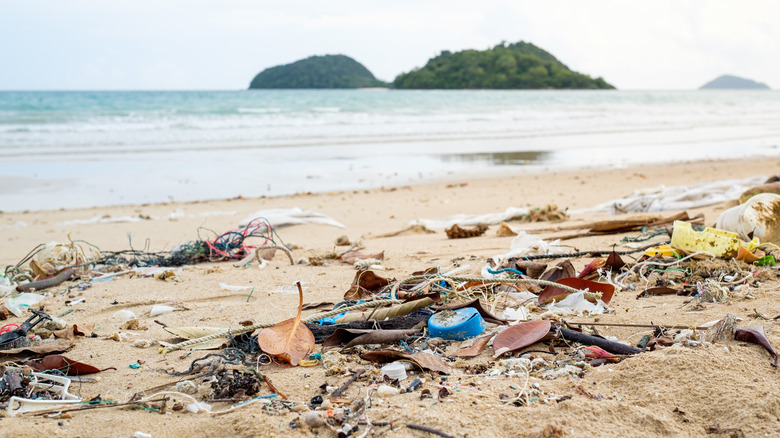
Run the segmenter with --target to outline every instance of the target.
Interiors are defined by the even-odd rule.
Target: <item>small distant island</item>
[[[272,67],[264,70],[255,76],[248,89],[292,89],[329,88],[333,89],[356,88],[387,87],[388,84],[375,78],[373,74],[364,66],[350,57],[341,54],[335,55],[313,56],[289,64]]]
[[[730,75],[723,75],[705,84],[699,88],[700,90],[711,89],[771,89],[768,85],[748,79]]]
[[[397,76],[393,82],[394,87],[400,89],[612,89],[616,88],[600,77],[595,79],[583,74],[574,72],[548,52],[530,43],[521,41],[513,44],[502,43],[488,50],[466,50],[457,52],[443,51],[437,56],[429,60],[424,67]]]

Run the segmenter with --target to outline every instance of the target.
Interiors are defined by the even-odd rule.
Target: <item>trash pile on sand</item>
[[[496,224],[500,234],[516,236],[505,253],[481,259],[463,255],[462,262],[448,270],[425,265],[393,277],[383,267],[385,252],[369,252],[345,235],[333,244],[346,249],[302,258],[280,238],[277,224],[294,225],[308,221],[343,228],[340,222],[296,209],[288,221],[280,210],[246,219],[239,228],[179,245],[170,251],[153,253],[135,250],[106,251],[84,241],[52,242],[38,246],[0,277],[3,327],[0,331],[0,409],[8,416],[72,416],[93,409],[144,409],[155,414],[216,416],[260,403],[268,415],[295,415],[284,427],[328,431],[334,436],[363,436],[399,426],[447,437],[448,432],[417,423],[394,424],[375,414],[377,407],[402,399],[444,403],[461,392],[479,391],[478,379],[511,378],[507,391],[478,394],[517,408],[568,400],[544,386],[546,381],[573,380],[578,394],[599,401],[615,397],[579,384],[598,369],[660,350],[704,349],[744,341],[766,351],[766,367],[778,367],[778,356],[765,331],[776,330],[780,315],[755,315],[773,326],[745,325],[725,307],[721,318],[692,324],[678,322],[673,312],[662,321],[644,320],[639,304],[630,323],[615,324],[604,318],[617,311],[609,305],[617,294],[631,294],[640,303],[661,295],[679,296],[677,313],[688,312],[723,303],[749,301],[764,285],[780,278],[776,262],[780,254],[780,194],[757,193],[722,214],[715,227],[704,227],[701,218],[686,213],[656,214],[587,223],[565,224],[568,214],[554,206],[535,209],[510,209],[503,213],[415,221],[412,225],[432,229],[443,239],[480,239]],[[99,327],[74,312],[93,287],[105,282],[130,282],[143,277],[184,284],[190,280],[181,267],[203,263],[228,271],[297,264],[325,267],[338,263],[355,267],[354,279],[340,286],[344,293],[332,302],[305,302],[304,285],[292,278],[284,293],[298,296],[294,317],[269,323],[236,320],[229,326],[170,326],[153,318],[188,309],[186,302],[153,304],[146,316],[121,308],[110,311],[117,327]],[[103,339],[121,342],[127,349],[155,348],[163,355],[187,353],[187,369],[159,368],[139,360],[102,370],[93,366],[83,352],[71,357],[62,353]],[[89,383],[118,370],[146,369],[165,377],[166,383],[141,390],[128,400],[111,400],[89,390]],[[299,382],[311,396],[304,399],[274,385],[266,370],[279,367],[291,373],[296,367],[324,369],[325,380]],[[574,237],[626,235],[611,248],[572,249],[561,242]],[[555,237],[546,240],[509,224],[555,220]],[[616,326],[635,328],[641,336],[635,339],[604,336],[598,330]],[[215,287],[251,298],[263,286],[219,283]],[[170,338],[153,340],[144,335],[145,324],[162,324]],[[53,301],[69,307],[57,315],[45,312]],[[81,385],[77,395],[72,394],[73,381]],[[642,204],[653,203],[644,193]]]

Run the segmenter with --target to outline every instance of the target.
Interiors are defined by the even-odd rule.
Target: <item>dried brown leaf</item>
[[[93,366],[76,361],[61,355],[48,355],[41,359],[37,360],[27,361],[24,364],[39,372],[54,370],[61,372],[66,375],[73,376],[95,373],[103,371]]]
[[[297,285],[299,292],[299,305],[296,317],[281,322],[271,327],[261,330],[258,334],[258,343],[261,349],[266,353],[277,357],[295,366],[310,353],[313,351],[315,343],[314,336],[305,324],[301,323],[301,314],[303,303],[303,294],[300,282]]]
[[[572,264],[569,260],[565,260],[560,262],[555,266],[544,272],[540,278],[542,280],[554,282],[562,278],[568,278],[576,276],[576,272]]]
[[[737,328],[735,331],[735,338],[736,340],[754,343],[762,346],[767,350],[774,360],[771,366],[778,367],[778,355],[770,343],[765,334],[763,326],[755,326],[757,327],[741,328]]]
[[[556,281],[556,283],[574,288],[580,290],[586,289],[590,292],[598,292],[602,293],[601,299],[605,304],[609,303],[614,293],[614,286],[606,283],[597,282],[580,278],[573,277],[571,278],[564,278]],[[553,286],[548,286],[539,295],[538,304],[550,303],[553,299],[559,301],[569,295],[572,292]]]
[[[448,306],[441,309],[442,310],[455,310],[464,308],[471,307],[478,311],[478,312],[486,322],[488,322],[499,325],[504,325],[508,324],[508,321],[498,318],[493,315],[485,309],[483,308],[479,299],[474,299],[474,300],[467,302]]]
[[[497,335],[493,342],[494,358],[508,352],[513,352],[519,350],[535,343],[542,339],[550,332],[551,324],[549,320],[534,321],[522,322],[508,328]]]
[[[470,347],[464,348],[454,353],[453,356],[460,357],[475,357],[481,354],[484,349],[493,335],[487,335],[475,339]]]
[[[65,351],[72,347],[73,343],[66,339],[58,339],[52,342],[47,342],[42,345],[35,346],[14,348],[15,349],[0,350],[0,357],[7,355],[13,355],[22,353],[45,354],[64,352]]]
[[[626,263],[622,259],[618,253],[613,249],[613,250],[607,258],[605,266],[611,269],[612,272],[619,272]]]
[[[370,296],[378,293],[384,288],[388,286],[391,282],[389,279],[381,277],[372,271],[368,270],[362,270],[357,272],[350,288],[344,295],[344,300],[355,300],[360,299],[366,296]]]

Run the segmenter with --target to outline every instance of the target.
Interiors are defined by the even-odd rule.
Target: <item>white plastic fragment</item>
[[[400,390],[397,388],[392,387],[388,385],[382,384],[384,385],[380,385],[377,389],[377,395],[380,397],[387,397],[394,396],[400,394]]]
[[[514,322],[523,321],[528,320],[530,313],[527,308],[523,307],[518,307],[516,310],[510,307],[506,307],[502,314],[503,319]]]
[[[224,290],[233,291],[239,291],[250,290],[254,288],[254,286],[245,286],[233,285],[229,285],[225,283],[219,283],[219,287]]]
[[[780,245],[780,199],[780,195],[773,193],[762,193],[752,197],[742,204],[731,208],[723,212],[716,221],[716,228],[727,231],[736,232],[741,239],[747,241],[757,238],[761,242],[769,242]]]
[[[135,319],[137,317],[136,316],[133,312],[129,310],[124,309],[116,312],[112,314],[112,318],[118,320],[122,323],[123,323],[131,319]]]
[[[152,436],[151,434],[142,432],[140,431],[136,431],[133,436],[133,438],[151,438]]]
[[[152,317],[172,312],[177,309],[173,307],[164,305],[155,305],[151,308],[150,312],[150,316]]]
[[[396,361],[381,367],[381,374],[383,377],[386,376],[392,380],[402,380],[407,377],[406,368],[404,362]]]
[[[212,407],[208,404],[204,402],[194,403],[195,402],[188,404],[185,408],[186,411],[193,413],[197,413],[201,411],[202,410],[207,411],[211,411]]]
[[[599,315],[605,313],[607,306],[600,300],[595,304],[587,300],[584,295],[584,291],[580,291],[569,295],[559,302],[553,302],[547,306],[547,310],[566,315],[582,315],[586,313],[590,315]]]

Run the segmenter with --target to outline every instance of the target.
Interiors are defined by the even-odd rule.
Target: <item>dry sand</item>
[[[199,227],[221,232],[235,228],[240,220],[258,209],[292,207],[320,212],[346,224],[346,230],[322,225],[298,225],[277,230],[284,241],[302,247],[293,252],[296,259],[331,252],[339,235],[361,241],[367,252],[385,251],[384,276],[401,279],[428,267],[452,268],[456,264],[470,264],[475,276],[487,257],[507,252],[512,237],[496,237],[496,225],[478,238],[450,240],[443,233],[377,238],[371,236],[402,229],[413,219],[442,217],[458,213],[475,214],[504,211],[508,206],[529,207],[552,204],[578,210],[629,194],[635,189],[686,184],[780,173],[780,160],[759,161],[702,162],[624,169],[541,174],[423,185],[393,189],[249,199],[0,214],[0,264],[14,264],[41,242],[83,239],[105,250],[129,249],[129,237],[135,249],[166,250],[198,238]],[[392,426],[374,427],[376,436],[433,436],[403,427],[407,423],[423,424],[457,437],[508,436],[777,436],[780,429],[780,379],[765,350],[756,345],[730,341],[697,348],[669,348],[641,354],[611,365],[590,369],[580,380],[567,377],[551,380],[532,379],[545,395],[525,408],[501,403],[500,394],[517,394],[524,377],[467,377],[461,367],[449,379],[453,394],[441,400],[420,399],[420,391],[379,400],[367,412],[372,422],[390,422]],[[294,315],[298,296],[274,292],[301,280],[307,287],[303,301],[340,300],[356,273],[352,266],[335,262],[327,266],[291,265],[279,254],[266,268],[236,268],[229,262],[185,266],[179,283],[146,278],[121,278],[66,295],[57,295],[44,302],[46,312],[55,315],[70,309],[64,301],[82,297],[86,300],[65,318],[71,323],[96,325],[99,338],[79,338],[66,356],[101,368],[117,367],[100,373],[100,382],[71,385],[72,392],[88,400],[95,396],[124,403],[136,393],[175,380],[155,368],[183,370],[204,352],[158,354],[157,348],[135,348],[130,343],[103,339],[121,328],[111,315],[119,309],[133,310],[147,330],[133,331],[130,339],[172,340],[153,319],[175,326],[237,326],[239,321],[276,322]],[[270,412],[259,402],[221,416],[178,412],[162,415],[151,411],[111,408],[72,413],[64,418],[0,418],[2,436],[130,437],[138,430],[156,437],[205,436],[298,436],[315,432],[288,426],[306,412]],[[619,292],[610,304],[615,313],[599,316],[600,322],[697,325],[734,312],[741,320],[738,326],[764,325],[770,342],[780,347],[780,323],[755,319],[754,308],[771,317],[780,314],[780,293],[777,277],[751,292],[753,299],[737,296],[728,304],[716,304],[695,312],[683,305],[687,297],[663,296],[637,300],[635,291]],[[326,376],[322,366],[292,368],[265,364],[261,369],[289,399],[304,405],[319,392],[320,384],[340,386],[348,376]],[[63,225],[66,221],[91,218],[96,215],[113,217],[148,215],[164,218],[130,223]],[[580,250],[609,249],[625,235],[578,238],[567,243]],[[645,328],[602,327],[600,333],[636,343]],[[153,303],[183,305],[186,309],[153,318],[147,315]],[[714,223],[724,204],[688,211],[705,215],[707,225]],[[360,379],[344,393],[347,398],[363,397],[370,382]],[[246,292],[228,292],[217,287],[221,283],[257,287],[248,303]],[[614,218],[601,212],[570,217],[569,222]],[[471,365],[488,364],[491,349],[465,363]],[[355,359],[347,365],[354,369],[377,369],[372,364]],[[602,396],[600,402],[582,394],[578,387]],[[572,259],[579,270],[590,258]],[[425,385],[435,393],[439,390],[429,378]],[[128,368],[135,361],[144,362],[139,369]],[[163,219],[178,209],[178,219]],[[214,409],[222,410],[230,404],[220,403]],[[332,434],[319,428],[320,437]],[[561,400],[542,403],[544,397]]]

